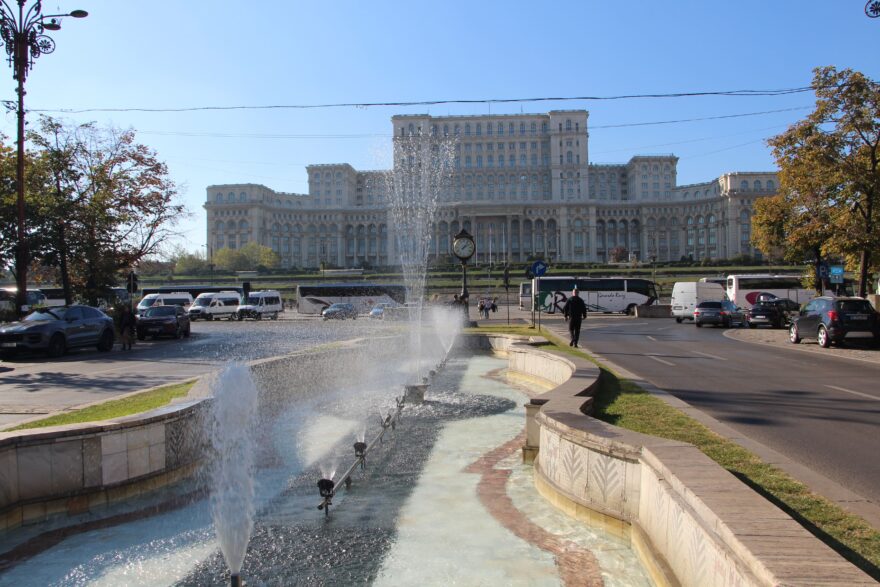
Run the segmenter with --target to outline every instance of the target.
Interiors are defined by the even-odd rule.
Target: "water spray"
[[[359,464],[365,470],[366,456],[383,438],[388,429],[394,430],[401,417],[404,408],[407,402],[406,392],[403,397],[395,398],[396,408],[385,416],[379,416],[380,431],[369,444],[359,440],[354,443],[355,460],[340,478],[338,482],[325,478],[319,480],[317,484],[322,501],[316,508],[325,512],[325,516],[329,516],[329,510],[336,492],[340,485],[344,484],[346,489],[350,488],[352,483],[351,476]],[[405,390],[411,387],[422,387],[422,399],[424,395],[424,389],[426,385],[406,386]]]

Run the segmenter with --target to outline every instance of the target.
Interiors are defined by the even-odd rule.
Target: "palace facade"
[[[629,259],[667,261],[730,258],[742,255],[761,256],[751,245],[751,218],[755,199],[775,194],[777,183],[775,172],[731,172],[699,184],[677,185],[677,158],[673,155],[638,155],[621,164],[589,164],[587,110],[567,110],[538,114],[433,117],[428,115],[403,115],[391,117],[395,137],[422,133],[454,137],[454,167],[450,184],[439,196],[436,219],[431,228],[430,255],[435,259],[450,258],[452,236],[463,227],[477,239],[476,262],[523,262],[537,258],[566,262],[608,262],[614,254]],[[207,240],[210,251],[239,247],[251,241],[273,248],[280,256],[284,267],[318,267],[321,263],[342,268],[398,264],[397,240],[390,216],[384,171],[359,171],[345,163],[309,165],[309,194],[282,193],[258,184],[211,185],[207,189]]]

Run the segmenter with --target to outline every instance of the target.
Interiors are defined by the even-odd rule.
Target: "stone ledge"
[[[493,342],[488,346],[505,348],[511,370],[524,367],[529,375],[557,381],[564,364],[570,367],[568,379],[539,397],[546,402],[527,411],[527,443],[524,454],[535,458],[536,483],[544,496],[569,514],[584,518],[583,507],[632,525],[641,542],[636,550],[641,556],[652,555],[644,564],[661,584],[707,585],[876,585],[870,577],[822,543],[788,515],[764,499],[692,445],[625,430],[589,417],[600,370],[587,360],[557,356],[516,340],[509,344]]]

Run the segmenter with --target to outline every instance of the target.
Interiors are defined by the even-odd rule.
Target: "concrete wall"
[[[104,506],[146,493],[191,476],[198,471],[204,459],[210,406],[209,392],[211,381],[218,374],[211,374],[197,382],[190,394],[191,399],[142,414],[109,421],[0,433],[0,532],[51,519],[96,511]],[[281,412],[283,405],[305,394],[321,393],[330,386],[353,384],[367,366],[391,360],[400,349],[394,344],[370,345],[365,340],[316,351],[309,351],[253,362],[249,365],[260,392],[260,419],[265,422]],[[272,450],[271,443],[257,443],[261,450]],[[343,362],[347,369],[338,369]]]
[[[534,377],[558,380],[568,366],[569,378],[527,405],[527,445],[524,449],[524,460],[534,458],[536,487],[548,500],[570,514],[629,537],[658,584],[703,586],[778,585],[875,585],[873,580],[810,534],[803,527],[690,444],[661,439],[626,430],[589,417],[600,373],[597,367],[584,359],[556,356],[519,342],[506,349],[510,368]]]

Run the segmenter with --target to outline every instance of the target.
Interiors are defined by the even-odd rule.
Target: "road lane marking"
[[[693,353],[709,358],[717,360],[725,361],[729,360],[726,358],[711,354],[698,351],[692,351]]]
[[[665,360],[653,355],[645,355],[648,357],[656,361],[666,365],[669,366],[675,366],[675,364],[671,362]]]
[[[870,395],[865,393],[859,392],[836,386],[830,385],[824,385],[827,387],[839,391],[863,397],[874,400],[880,400],[880,397]]]
[[[656,342],[658,340],[652,336],[648,335],[647,337],[648,339]]]

